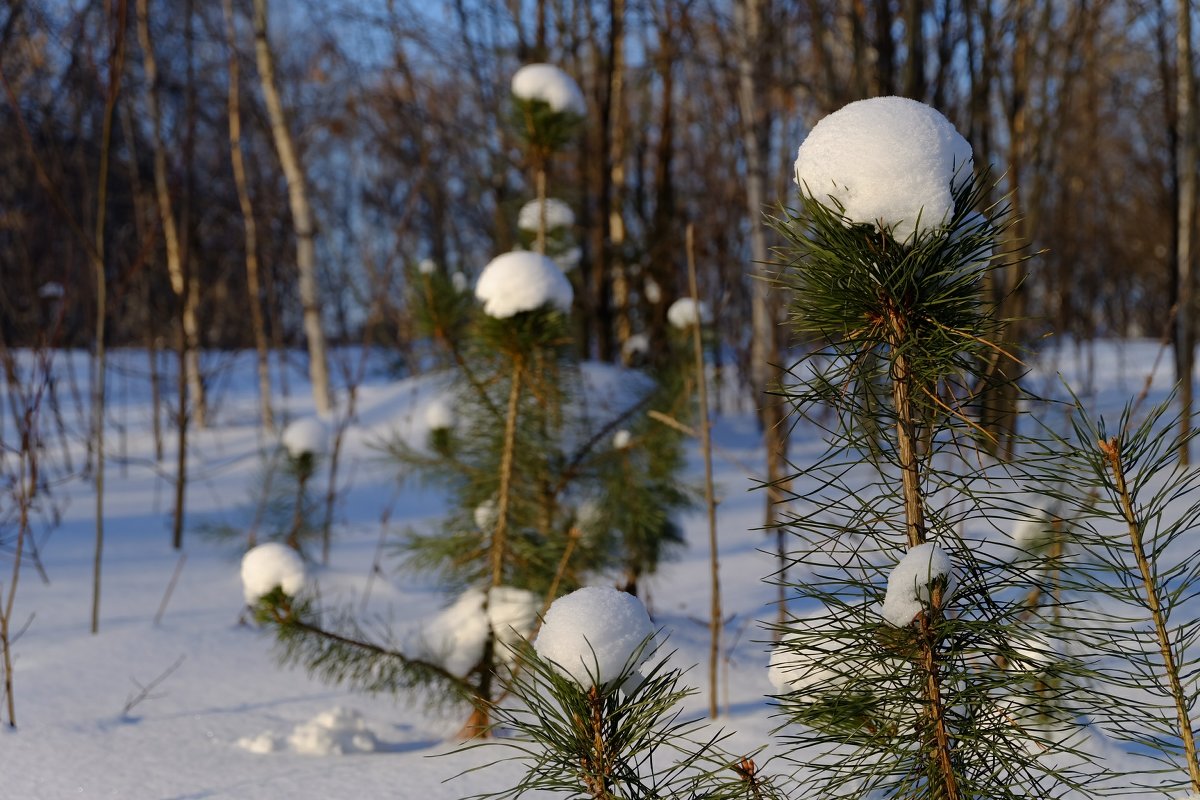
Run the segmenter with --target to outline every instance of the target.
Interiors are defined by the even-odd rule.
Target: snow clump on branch
[[[497,586],[485,592],[477,589],[466,590],[456,601],[433,618],[422,630],[419,648],[423,655],[438,662],[453,675],[465,676],[482,661],[490,627],[495,639],[496,653],[500,661],[510,664],[515,661],[517,643],[532,632],[542,601],[539,596],[526,590],[505,586]]]
[[[456,416],[453,408],[444,398],[439,398],[427,406],[425,410],[425,420],[427,427],[431,430],[447,430],[453,428],[456,422]]]
[[[839,205],[847,221],[889,229],[896,240],[907,244],[915,236],[946,225],[954,211],[953,189],[971,177],[973,160],[970,145],[940,112],[918,101],[897,97],[882,97],[853,102],[819,121],[799,148],[795,166],[795,181],[803,193],[836,211]]]
[[[584,97],[576,81],[561,69],[553,65],[542,63],[524,65],[514,74],[511,84],[511,93],[520,100],[545,102],[553,112],[570,113],[581,117],[586,115],[586,105]]]
[[[569,228],[575,224],[575,215],[567,203],[557,198],[546,198],[545,204],[546,230],[552,230],[563,228]],[[518,213],[518,227],[524,231],[537,232],[541,225],[539,201],[535,199],[525,204]]]
[[[546,613],[544,623],[534,645],[539,656],[553,664],[558,671],[585,689],[604,684],[618,678],[627,667],[636,669],[652,654],[655,629],[641,601],[633,595],[607,587],[585,587],[555,600]]]
[[[300,458],[306,454],[316,456],[321,455],[326,451],[328,436],[328,430],[325,424],[315,417],[308,417],[294,421],[285,428],[281,438],[281,443],[291,458]]]
[[[893,569],[889,577],[882,615],[887,622],[896,627],[904,627],[910,624],[916,616],[929,606],[931,599],[931,584],[939,580],[944,581],[944,588],[941,594],[943,604],[954,594],[955,582],[951,561],[947,553],[935,543],[925,543],[912,548]]]
[[[667,311],[668,322],[677,329],[684,330],[696,325],[709,322],[711,318],[707,305],[702,301],[698,303],[690,297],[683,297],[674,301]]]
[[[560,269],[544,255],[528,251],[514,251],[497,256],[484,269],[476,285],[475,296],[483,305],[485,313],[495,318],[502,319],[547,306],[569,314],[573,299],[573,290],[569,281]]]
[[[241,566],[241,577],[246,603],[253,605],[260,598],[280,587],[286,595],[295,596],[304,588],[306,580],[306,569],[303,561],[297,551],[283,544],[272,542],[255,546],[244,555]]]

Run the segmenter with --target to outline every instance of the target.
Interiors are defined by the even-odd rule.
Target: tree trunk
[[[1176,117],[1179,126],[1177,168],[1178,201],[1176,223],[1177,230],[1176,271],[1178,283],[1178,306],[1176,318],[1176,376],[1179,383],[1181,409],[1180,428],[1182,438],[1179,456],[1182,464],[1190,464],[1189,444],[1186,437],[1190,433],[1193,408],[1193,380],[1195,343],[1194,310],[1194,283],[1191,248],[1196,194],[1197,131],[1194,91],[1194,77],[1191,38],[1191,23],[1190,2],[1177,0],[1178,16],[1176,31],[1177,104]]]
[[[240,87],[240,67],[232,0],[223,0],[229,61],[229,77],[228,108],[231,163],[244,225],[247,290],[255,342],[260,400],[261,425],[268,431],[274,430],[274,417],[271,402],[271,386],[269,366],[269,346],[262,312],[258,254],[257,229],[253,208],[247,185],[241,142]]]
[[[297,244],[298,285],[309,352],[309,371],[316,411],[321,414],[327,414],[332,408],[325,339],[321,324],[320,309],[318,304],[313,223],[305,175],[296,152],[277,87],[273,57],[267,33],[267,0],[253,0],[256,60],[275,145],[285,175]]]
[[[765,201],[765,185],[764,132],[769,126],[761,109],[759,65],[762,54],[762,0],[740,0],[736,8],[739,37],[739,94],[743,149],[746,157],[746,201],[750,227],[752,293],[751,302],[752,333],[751,352],[753,389],[760,399],[760,416],[766,460],[768,490],[765,494],[764,526],[770,529],[778,524],[777,509],[782,496],[782,482],[786,477],[787,427],[781,398],[764,393],[780,382],[782,375],[776,293],[771,290],[766,269],[768,256],[762,215]],[[776,544],[779,563],[779,614],[782,619],[785,614],[784,570],[787,562],[783,536],[777,536]]]
[[[173,292],[179,302],[185,336],[181,345],[184,349],[188,392],[190,396],[193,419],[199,428],[207,425],[207,403],[199,363],[198,287],[195,281],[188,282],[169,184],[165,147],[162,131],[162,118],[158,100],[158,72],[149,23],[149,0],[137,0],[137,28],[146,78],[145,99],[152,129],[156,202],[163,230],[168,272]]]

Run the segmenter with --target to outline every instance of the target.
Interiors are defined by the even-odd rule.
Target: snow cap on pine
[[[300,458],[306,454],[317,456],[325,454],[328,441],[328,428],[321,420],[315,417],[306,417],[294,421],[285,428],[281,437],[281,443],[291,458]]]
[[[417,268],[419,273],[422,275],[428,276],[434,274],[438,268],[436,262],[429,258],[423,258],[418,264]]]
[[[452,406],[443,398],[438,398],[428,405],[425,410],[425,423],[430,430],[444,430],[453,428],[456,421],[456,415]]]
[[[889,577],[882,614],[887,622],[896,627],[906,627],[920,612],[928,607],[931,601],[930,585],[936,580],[941,579],[945,586],[942,592],[942,602],[947,601],[953,594],[955,583],[951,561],[947,553],[936,543],[924,543],[910,549],[903,559],[894,567]]]
[[[451,276],[451,283],[455,291],[460,293],[465,292],[469,284],[469,280],[466,274],[461,271],[455,271]]]
[[[918,101],[899,97],[880,97],[853,102],[819,121],[799,148],[795,166],[795,181],[802,191],[832,209],[841,204],[846,220],[889,228],[897,241],[908,242],[915,235],[946,225],[954,211],[953,189],[972,175],[972,153],[970,145],[940,112]]]
[[[61,283],[54,281],[49,281],[42,284],[39,288],[38,293],[38,297],[42,299],[62,299],[65,295],[65,289]]]
[[[423,627],[419,648],[423,656],[436,661],[454,675],[465,676],[478,665],[483,656],[490,628],[495,638],[497,656],[503,663],[514,663],[516,656],[515,647],[519,640],[532,632],[542,602],[540,596],[526,590],[497,585],[486,592],[470,588]]]
[[[241,567],[241,577],[246,603],[252,604],[278,587],[287,595],[294,596],[304,588],[306,580],[305,564],[296,550],[281,543],[269,542],[254,547],[243,556]]]
[[[586,115],[586,104],[583,94],[575,80],[557,66],[543,63],[536,63],[523,66],[512,76],[511,93],[519,99],[527,101],[543,101],[554,111],[560,113],[570,113],[581,117]]]
[[[668,322],[677,329],[684,330],[699,324],[707,324],[711,319],[711,315],[706,304],[702,300],[698,303],[692,297],[682,297],[673,302],[667,312]]]
[[[514,251],[497,256],[484,269],[476,285],[475,296],[483,305],[485,313],[495,318],[502,319],[547,306],[568,314],[573,300],[573,288],[563,272],[546,256],[530,251]]]
[[[543,625],[534,645],[540,657],[553,663],[558,671],[585,689],[604,684],[618,677],[627,666],[638,667],[649,657],[653,648],[652,640],[639,654],[637,649],[655,634],[655,629],[641,601],[633,595],[608,587],[585,587],[556,600],[547,611]]]
[[[479,504],[473,511],[473,519],[477,527],[481,532],[490,534],[495,528],[499,520],[498,506],[496,498],[493,497]]]
[[[567,203],[557,198],[546,198],[545,205],[546,230],[550,231],[561,228],[571,228],[575,222],[575,214]],[[528,232],[537,232],[541,225],[541,214],[539,201],[535,199],[527,203],[520,209],[517,220],[519,229]]]
[[[643,286],[643,293],[646,300],[650,303],[656,305],[662,301],[662,290],[660,284],[651,276],[647,276],[644,281]]]
[[[620,429],[614,433],[612,443],[613,448],[617,450],[623,450],[629,447],[632,441],[632,434],[626,429]]]
[[[633,360],[635,357],[648,355],[650,344],[648,336],[644,333],[638,333],[630,336],[621,344],[621,352],[623,360],[627,363]]]

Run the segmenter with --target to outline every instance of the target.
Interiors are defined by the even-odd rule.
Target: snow
[[[515,645],[531,633],[543,600],[532,592],[512,587],[498,586],[486,592],[476,589],[467,590],[423,628],[420,635],[419,649],[424,657],[434,660],[450,672],[459,676],[466,676],[482,659],[490,627],[496,638],[497,653],[504,662],[511,663],[515,658]]]
[[[434,274],[438,268],[436,262],[428,258],[424,258],[418,264],[417,269],[420,274],[428,276]]]
[[[445,398],[437,398],[427,406],[425,412],[425,423],[430,430],[441,430],[453,428],[456,422],[456,415],[454,409]]]
[[[586,115],[586,103],[578,84],[563,70],[553,65],[541,63],[524,65],[512,76],[511,91],[516,98],[528,101],[543,100],[554,112],[574,114],[581,117]]]
[[[289,424],[284,430],[281,437],[281,444],[292,458],[299,458],[307,453],[316,456],[324,454],[327,448],[329,432],[327,426],[319,419],[315,417],[305,417],[296,420]]]
[[[53,800],[64,797],[201,798],[220,800],[345,797],[408,797],[448,800],[498,791],[520,778],[512,763],[458,775],[497,758],[490,749],[459,751],[454,740],[466,713],[430,711],[407,696],[366,696],[277,664],[272,638],[253,626],[236,624],[243,611],[237,545],[198,535],[201,525],[251,520],[264,457],[276,443],[260,427],[254,352],[205,352],[203,366],[214,379],[210,428],[189,431],[186,562],[161,622],[153,619],[180,558],[169,538],[175,455],[170,437],[163,462],[155,462],[146,352],[114,349],[108,435],[110,452],[128,455],[106,471],[106,539],[99,635],[90,634],[94,483],[76,474],[55,476],[60,448],[69,446],[77,470],[86,459],[87,408],[62,403],[67,439],[48,438],[38,499],[61,516],[61,524],[36,539],[51,582],[23,570],[13,611],[24,632],[14,644],[15,731],[0,725],[0,768],[4,797]],[[401,644],[442,611],[447,598],[438,582],[397,571],[389,558],[374,572],[380,536],[435,526],[446,515],[447,494],[416,479],[397,484],[395,463],[381,456],[376,444],[401,429],[416,446],[425,441],[424,407],[447,392],[444,374],[391,378],[387,353],[369,363],[354,422],[345,432],[330,564],[313,569],[324,602],[358,611],[371,585],[363,621],[389,620]],[[762,580],[777,568],[761,541],[762,497],[740,463],[764,471],[759,429],[752,405],[731,391],[714,421],[714,439],[731,458],[713,462],[722,495],[718,516],[724,606],[732,619],[720,658],[722,727],[736,733],[728,748],[745,753],[768,743],[762,760],[788,755],[802,766],[822,753],[783,740],[778,709],[769,702],[767,634],[757,622],[776,619],[776,587]],[[701,509],[678,518],[690,545],[646,584],[655,622],[670,633],[671,665],[686,669],[707,660],[708,564],[706,516]],[[1098,410],[1115,418],[1131,395],[1137,394],[1159,348],[1158,341],[1095,342],[1094,392]],[[379,742],[375,753],[303,755],[285,743],[292,731],[335,707],[357,710]],[[1043,353],[1031,385],[1058,387],[1057,372],[1081,386],[1091,342],[1076,351],[1069,344]],[[285,359],[290,393],[272,396],[278,412],[293,419],[314,414],[303,353],[295,350]],[[605,390],[623,404],[619,369],[588,363],[586,400]],[[54,355],[63,400],[72,379],[86,386],[88,354],[63,352]],[[1159,767],[1124,747],[1090,739],[1106,767]],[[183,665],[128,715],[120,712],[136,681],[145,686],[183,655]],[[682,680],[701,691],[683,703],[688,720],[705,715],[707,675],[695,667]],[[792,441],[797,464],[820,452],[814,428],[800,424]],[[1174,383],[1170,359],[1161,360],[1148,403],[1164,399]],[[704,472],[698,446],[688,442],[686,479],[695,483]],[[330,348],[331,362],[358,365],[359,350]],[[983,522],[974,534],[1003,547],[1012,543]],[[258,756],[238,744],[263,735],[272,753]],[[1200,601],[1185,601],[1179,610],[1183,620],[1200,617]],[[163,381],[173,386],[175,359],[162,355]],[[1129,800],[1162,798],[1161,790],[1130,789]],[[11,571],[11,550],[0,547],[0,576]],[[791,574],[798,580],[812,579],[814,568],[799,563]],[[793,600],[789,611],[799,617],[817,611]],[[337,393],[346,396],[338,381],[355,370],[332,370]],[[815,488],[798,480],[794,490],[802,496]],[[1187,774],[1177,770],[1164,778],[1185,781]]]
[[[649,352],[649,339],[647,335],[642,333],[632,335],[623,342],[621,346],[621,351],[623,359],[628,362],[636,356],[645,355]]]
[[[546,230],[550,231],[560,228],[569,228],[575,224],[575,214],[567,203],[557,198],[546,198],[545,203]],[[535,199],[527,203],[520,209],[517,220],[519,229],[530,232],[538,231],[541,223],[539,202]]]
[[[253,605],[261,597],[280,587],[288,596],[295,596],[306,586],[306,566],[297,551],[283,544],[272,542],[255,546],[242,557],[241,576],[246,603]]]
[[[563,272],[569,272],[577,267],[582,259],[582,250],[579,246],[574,246],[552,256],[554,262]]]
[[[881,663],[874,659],[856,659],[850,662],[849,655],[860,645],[849,632],[849,626],[843,621],[824,616],[819,618],[794,621],[789,632],[771,650],[768,665],[768,679],[778,694],[792,694],[792,699],[812,703],[840,690],[853,678],[870,677],[884,677],[889,669],[899,671],[902,667],[901,661]]]
[[[547,257],[530,251],[513,251],[496,257],[485,267],[476,285],[475,296],[483,305],[485,313],[495,318],[502,319],[547,306],[569,314],[573,298],[573,289],[562,271]]]
[[[688,297],[678,298],[668,309],[667,314],[668,322],[675,328],[683,330],[699,324],[707,324],[711,319],[711,315],[706,304],[702,301],[698,303],[692,298]]]
[[[846,220],[890,229],[894,238],[903,243],[947,223],[954,210],[952,187],[970,176],[972,168],[971,146],[940,112],[922,103],[901,97],[882,97],[853,102],[819,121],[799,148],[795,166],[795,181],[802,191],[832,209],[841,204]]]
[[[659,283],[651,276],[647,276],[644,281],[643,286],[643,292],[646,300],[650,303],[656,305],[662,301],[662,289]]]
[[[1053,522],[1053,516],[1047,508],[1038,506],[1030,510],[1017,519],[1011,530],[1011,537],[1015,545],[1020,549],[1031,552],[1037,551],[1050,544],[1054,537]]]
[[[473,519],[478,529],[483,532],[488,533],[494,529],[499,520],[498,505],[496,498],[491,498],[478,505],[473,512]]]
[[[655,634],[655,628],[640,600],[635,596],[607,587],[585,587],[555,600],[546,613],[544,623],[534,645],[539,656],[555,665],[558,670],[584,688],[601,685],[618,677],[629,664],[636,669],[648,658],[653,648],[652,641],[632,660],[639,647]]]
[[[451,282],[455,291],[461,293],[466,291],[469,285],[469,280],[466,274],[461,271],[455,271],[451,276]]]
[[[943,605],[953,595],[954,579],[952,565],[948,554],[936,543],[927,542],[912,548],[890,573],[882,613],[885,620],[895,627],[906,627],[923,609],[927,608],[931,599],[930,584],[939,577],[947,582],[942,594]]]
[[[48,281],[40,286],[38,290],[38,297],[42,299],[60,299],[65,296],[65,290],[61,283],[53,281]]]
[[[284,737],[266,731],[256,736],[240,738],[235,744],[249,752],[261,755],[286,751],[302,755],[323,757],[356,753],[371,753],[379,750],[380,744],[374,732],[368,727],[364,718],[357,710],[339,707],[322,712],[311,719],[298,725]]]
[[[629,447],[632,441],[632,434],[627,429],[621,429],[614,432],[612,444],[614,449],[619,450],[623,450]]]

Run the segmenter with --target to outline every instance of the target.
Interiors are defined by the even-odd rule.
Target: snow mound
[[[581,117],[586,115],[586,105],[584,97],[576,81],[561,69],[553,65],[542,63],[524,65],[512,76],[511,91],[514,96],[522,100],[531,101],[539,100],[545,102],[553,111],[561,113],[570,113]]]
[[[945,225],[954,210],[952,187],[971,176],[972,152],[969,144],[940,112],[922,103],[901,97],[882,97],[853,102],[819,121],[799,148],[795,166],[795,180],[801,191],[830,207],[840,202],[847,220],[891,229],[895,239],[907,243],[914,235]]]
[[[427,406],[425,410],[425,423],[430,430],[440,430],[454,428],[456,417],[454,410],[446,400],[439,398]]]
[[[884,619],[895,627],[906,627],[931,601],[930,583],[940,578],[946,580],[946,587],[942,593],[942,603],[946,602],[952,595],[955,587],[952,565],[948,554],[936,543],[925,543],[912,548],[894,568],[889,576],[887,590],[882,612]]]
[[[468,590],[422,628],[418,648],[424,656],[441,664],[448,672],[461,676],[468,674],[482,659],[490,627],[496,637],[496,655],[503,663],[512,663],[515,659],[517,643],[532,632],[541,604],[541,598],[529,591],[506,586],[497,586],[485,593],[477,589]]]
[[[338,707],[319,714],[309,721],[299,724],[286,737],[266,732],[254,737],[245,737],[237,741],[238,746],[252,753],[265,754],[276,752],[289,752],[311,756],[327,756],[374,752],[379,749],[379,741],[358,711]]]
[[[261,597],[280,587],[289,597],[298,594],[304,587],[306,580],[306,570],[303,560],[295,550],[280,543],[272,542],[259,545],[248,551],[243,557],[241,567],[241,577],[245,599],[248,604],[254,604]]]
[[[614,433],[612,443],[613,448],[617,450],[623,450],[629,447],[632,441],[632,434],[627,429],[620,429]]]
[[[328,437],[328,429],[322,421],[314,417],[306,417],[294,421],[285,428],[281,437],[281,444],[292,458],[299,458],[306,454],[317,456],[326,452]]]
[[[618,677],[642,643],[655,634],[655,629],[641,601],[632,595],[607,587],[586,587],[559,598],[550,606],[534,646],[540,657],[553,663],[561,673],[586,689]],[[633,666],[638,667],[650,656],[652,642],[640,653]]]
[[[711,315],[706,304],[702,301],[698,303],[690,297],[683,297],[674,301],[667,311],[668,322],[677,329],[683,330],[702,323],[707,324],[711,319]]]
[[[485,313],[495,318],[504,319],[519,313],[535,310],[547,305],[564,313],[569,313],[573,299],[573,292],[570,282],[553,261],[540,254],[527,251],[513,251],[496,257],[485,267],[476,285],[475,296],[483,304]]]
[[[562,228],[568,228],[574,225],[575,219],[574,213],[567,203],[557,198],[546,198],[545,204],[546,230],[551,230]],[[522,231],[537,232],[540,226],[540,205],[536,199],[525,204],[518,213],[518,226]]]

